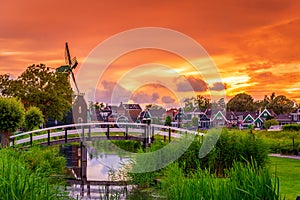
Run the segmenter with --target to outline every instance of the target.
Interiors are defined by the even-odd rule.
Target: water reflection
[[[91,147],[87,147],[81,143],[77,144],[62,146],[60,148],[61,152],[67,157],[67,167],[69,170],[71,178],[68,179],[69,186],[67,189],[69,192],[71,197],[82,199],[126,199],[127,191],[131,190],[132,186],[128,186],[127,180],[125,174],[124,167],[129,163],[130,159],[129,157],[123,157],[117,154],[119,153],[112,150],[111,145],[106,152],[103,148],[107,144]]]

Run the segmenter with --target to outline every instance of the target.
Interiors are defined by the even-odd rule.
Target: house
[[[290,114],[279,114],[276,118],[277,122],[278,120],[279,125],[282,125],[294,123],[292,121],[292,117],[294,117]]]
[[[299,107],[290,113],[291,115],[292,120],[290,121],[293,123],[300,123],[300,107]]]
[[[139,104],[125,104],[121,102],[119,107],[117,111],[119,117],[123,116],[127,118],[128,118],[128,122],[136,122],[138,119],[138,117],[142,110]]]

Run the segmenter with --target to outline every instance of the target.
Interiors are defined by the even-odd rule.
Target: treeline
[[[291,112],[294,108],[295,102],[283,95],[276,96],[274,92],[270,96],[266,95],[263,100],[256,100],[250,95],[246,93],[241,93],[236,95],[232,98],[226,103],[224,97],[215,102],[211,102],[210,99],[200,95],[198,95],[195,97],[185,99],[184,103],[185,103],[184,111],[187,112],[194,110],[196,108],[200,110],[204,110],[208,108],[215,109],[223,109],[228,111],[239,112],[248,112],[260,110],[267,108],[273,110],[277,114],[283,113],[287,113]]]

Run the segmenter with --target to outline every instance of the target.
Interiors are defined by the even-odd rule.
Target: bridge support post
[[[145,126],[144,131],[142,135],[143,141],[143,149],[147,148],[146,147],[147,137],[147,132],[148,126],[146,125],[145,124],[144,128]]]
[[[32,133],[30,133],[30,144],[32,147],[33,140]]]
[[[48,130],[47,133],[48,134],[47,141],[48,146],[50,146],[50,130]]]
[[[128,140],[128,125],[126,125],[125,136],[126,140]]]
[[[107,139],[109,139],[110,129],[109,128],[109,124],[107,127],[107,134],[106,132]]]
[[[12,138],[12,146],[14,146],[15,142],[15,138]]]
[[[152,132],[151,139],[151,143],[155,142],[154,141],[154,126],[152,126]]]
[[[91,138],[91,125],[89,125],[88,128],[88,139],[90,142]]]
[[[67,143],[67,129],[65,127],[64,132],[65,132],[64,139],[65,139],[65,143]]]
[[[82,126],[82,141],[85,142],[85,135],[84,130],[84,126]]]

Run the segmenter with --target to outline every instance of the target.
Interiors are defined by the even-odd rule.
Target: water
[[[130,158],[126,157],[121,157],[113,152],[106,153],[93,150],[92,152],[90,148],[87,149],[85,146],[75,145],[66,146],[60,149],[66,155],[67,159],[67,166],[74,177],[71,184],[67,188],[68,193],[69,191],[70,197],[77,199],[126,199],[127,193],[129,191],[133,188],[131,185],[117,185],[121,181],[127,181],[126,176],[126,171],[124,171],[124,167],[129,164]]]

